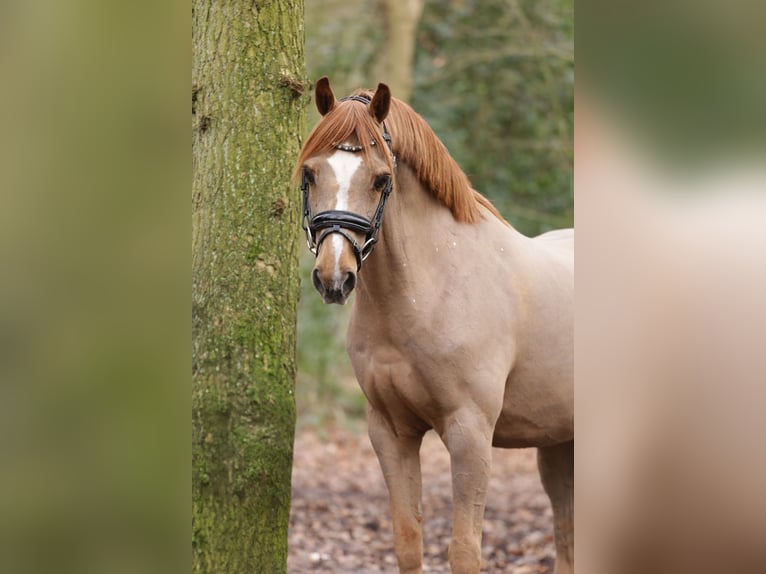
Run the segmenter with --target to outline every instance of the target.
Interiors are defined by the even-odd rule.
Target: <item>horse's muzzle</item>
[[[356,282],[356,274],[350,271],[345,273],[345,277],[334,277],[327,281],[323,281],[317,268],[312,271],[312,281],[316,289],[322,297],[325,304],[334,303],[344,305]]]

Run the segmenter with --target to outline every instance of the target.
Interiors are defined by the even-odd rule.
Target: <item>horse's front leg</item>
[[[492,426],[483,414],[471,412],[467,409],[456,412],[446,423],[441,436],[450,454],[453,492],[453,531],[448,553],[452,574],[478,574],[480,570],[482,527],[491,460]]]
[[[423,436],[422,432],[405,433],[392,429],[387,421],[373,407],[368,407],[368,430],[372,445],[377,455],[389,493],[393,525],[395,552],[401,574],[421,574],[423,557],[421,491],[421,476],[419,451]]]

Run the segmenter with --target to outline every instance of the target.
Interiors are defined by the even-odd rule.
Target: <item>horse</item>
[[[310,279],[325,303],[344,304],[355,291],[345,345],[358,382],[367,400],[368,434],[380,464],[389,495],[397,563],[401,574],[421,573],[423,565],[420,447],[425,431],[436,431],[449,452],[453,495],[453,530],[447,553],[452,574],[474,574],[480,572],[482,527],[492,448],[536,447],[540,476],[553,508],[556,574],[572,574],[574,565],[574,426],[573,361],[574,231],[557,229],[530,239],[513,228],[471,183],[425,120],[380,82],[375,91],[359,90],[337,101],[326,76],[315,84],[315,102],[321,118],[302,146],[293,175],[303,194],[303,226],[309,248],[317,255]]]

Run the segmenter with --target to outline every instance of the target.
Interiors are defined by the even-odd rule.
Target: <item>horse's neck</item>
[[[441,249],[449,249],[452,241],[458,241],[466,226],[455,221],[451,213],[431,195],[417,179],[409,165],[400,165],[397,171],[397,186],[386,205],[381,237],[373,253],[365,263],[359,276],[358,303],[379,305],[383,300],[389,300],[398,295],[407,296],[408,292],[448,276],[449,270],[434,263],[434,253]]]

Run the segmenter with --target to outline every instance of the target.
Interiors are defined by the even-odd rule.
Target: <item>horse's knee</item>
[[[448,551],[448,556],[452,574],[479,574],[481,563],[481,550],[479,541],[461,539],[453,539],[450,543]]]

